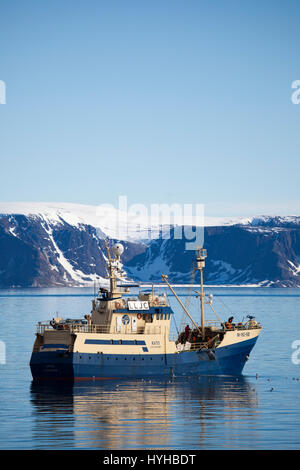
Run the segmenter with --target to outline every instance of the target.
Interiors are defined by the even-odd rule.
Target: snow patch
[[[60,263],[64,270],[63,279],[68,282],[68,279],[67,273],[71,279],[80,285],[85,284],[89,285],[96,281],[101,282],[105,279],[96,274],[91,274],[87,275],[78,269],[74,269],[72,265],[65,257],[57,245],[54,239],[53,235],[53,231],[51,227],[46,227],[45,223],[41,224],[48,235],[56,253],[58,262]],[[51,268],[58,270],[56,266]]]
[[[287,260],[288,263],[290,264],[291,268],[290,268],[293,274],[293,275],[297,276],[300,272],[300,265],[295,265],[291,260]]]
[[[18,238],[18,235],[15,233],[16,227],[9,227],[9,231],[13,236]]]

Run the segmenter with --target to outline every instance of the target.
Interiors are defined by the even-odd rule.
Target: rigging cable
[[[185,307],[188,311],[189,310],[192,299],[192,295],[193,285],[195,277],[195,274],[197,270],[194,261],[192,264],[192,270],[190,278],[190,287],[189,287],[186,295],[187,297],[185,303]],[[184,314],[182,311],[181,322],[181,326],[183,329],[184,321]]]

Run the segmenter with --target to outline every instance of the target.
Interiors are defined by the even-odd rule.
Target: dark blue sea
[[[235,321],[240,321],[251,313],[264,327],[245,367],[243,377],[188,377],[184,379],[143,381],[139,380],[93,382],[89,383],[49,385],[37,385],[32,382],[29,363],[37,322],[50,319],[54,316],[62,316],[68,318],[79,318],[90,312],[94,289],[82,288],[63,288],[57,289],[0,290],[0,316],[1,320],[0,339],[0,449],[159,449],[179,450],[186,449],[240,449],[300,449],[300,289],[242,288],[212,288],[206,291],[214,294],[213,307],[223,321],[233,314]],[[178,289],[197,322],[200,318],[199,299],[188,297],[186,289]],[[186,321],[175,298],[171,296],[170,301],[176,313],[173,331]],[[207,304],[207,317],[213,321],[215,316]]]

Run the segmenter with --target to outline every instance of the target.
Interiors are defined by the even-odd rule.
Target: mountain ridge
[[[112,210],[112,227],[108,228],[111,207],[107,208],[105,216],[101,219],[99,207],[65,203],[23,203],[0,203],[0,288],[25,287],[81,286],[107,282],[104,241],[107,236],[113,240],[117,240],[114,224],[119,215],[116,209]],[[255,216],[234,218],[205,218],[204,245],[208,252],[204,280],[205,284],[220,285],[248,285],[282,287],[300,287],[300,216]],[[140,231],[135,232],[135,226],[132,222],[128,231],[123,233],[128,237],[121,238],[125,248],[123,259],[124,267],[130,279],[142,282],[159,282],[161,273],[167,274],[174,283],[190,283],[192,278],[192,266],[195,252],[185,249],[185,240],[174,239],[174,226],[170,230],[170,239],[157,238],[146,242],[142,240]],[[144,230],[149,229],[149,225],[145,222]],[[127,220],[120,218],[122,223]]]

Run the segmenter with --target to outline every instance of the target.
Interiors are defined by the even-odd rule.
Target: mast
[[[104,241],[106,242],[105,243],[107,252],[108,260],[107,267],[108,265],[108,271],[110,283],[110,294],[112,295],[116,288],[116,279],[114,273],[114,271],[112,266],[112,262],[110,242],[108,239]]]
[[[201,289],[200,293],[201,305],[201,330],[199,327],[193,320],[191,316],[186,308],[179,298],[176,293],[167,280],[167,276],[162,274],[161,276],[162,280],[166,283],[180,304],[186,314],[190,319],[195,327],[201,332],[202,338],[204,341],[205,337],[205,325],[204,304],[204,300],[205,296],[203,286],[203,269],[205,266],[205,259],[207,256],[207,250],[202,248],[203,247],[198,247],[196,251],[196,270],[200,270],[200,275]]]
[[[204,304],[204,300],[203,279],[203,269],[205,266],[205,259],[207,256],[207,251],[201,247],[199,247],[196,252],[196,256],[197,268],[200,272],[200,276],[201,290],[200,294],[201,308],[201,326],[202,336],[204,340],[205,334],[205,325]]]
[[[113,246],[113,250],[115,257],[116,258],[112,258],[111,253],[110,241],[108,239],[105,241],[108,258],[108,267],[110,283],[110,292],[111,296],[114,296],[114,294],[120,294],[120,293],[117,287],[117,280],[119,276],[117,275],[117,271],[119,271],[118,267],[115,266],[116,262],[120,263],[120,257],[124,250],[124,246],[119,243],[118,243]]]

